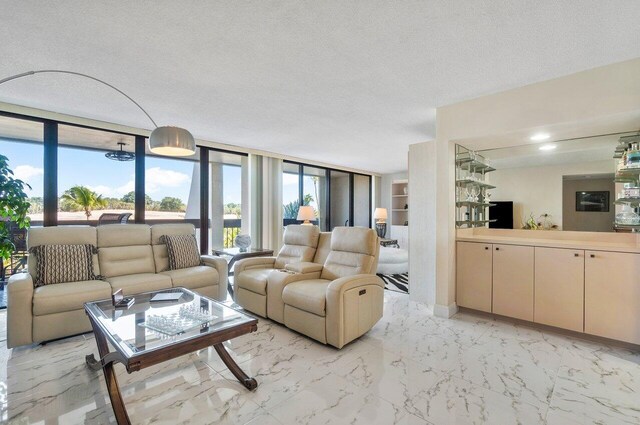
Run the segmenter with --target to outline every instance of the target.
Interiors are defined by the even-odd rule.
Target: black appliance
[[[494,205],[489,207],[489,219],[497,221],[489,223],[489,228],[506,229],[513,229],[513,201],[489,201]]]

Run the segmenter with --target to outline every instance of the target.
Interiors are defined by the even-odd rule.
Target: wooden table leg
[[[237,364],[230,355],[222,343],[213,345],[219,356],[225,364],[237,379],[241,383],[249,390],[254,390],[258,385],[255,379],[248,376],[244,372]]]
[[[118,425],[131,425],[121,394],[114,369],[113,362],[109,362],[103,366],[104,375],[111,403]],[[97,326],[93,326],[98,351],[101,359],[109,354],[109,350],[107,341],[105,337]],[[93,366],[88,363],[89,367]]]

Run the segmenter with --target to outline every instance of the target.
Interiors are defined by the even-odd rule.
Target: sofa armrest
[[[271,269],[275,268],[276,257],[257,257],[253,258],[248,258],[240,260],[235,262],[233,271],[235,276],[241,273],[245,270],[263,268]]]
[[[323,268],[322,264],[311,262],[300,262],[298,263],[290,263],[285,265],[285,270],[292,271],[298,273],[304,273],[321,272]]]
[[[295,282],[313,279],[318,279],[320,276],[320,272],[297,273],[292,271],[273,270],[268,276],[267,289],[267,315],[270,319],[284,324],[284,303],[282,299],[282,294],[285,287],[289,284]]]
[[[32,310],[33,296],[34,292],[33,279],[29,273],[17,273],[10,277],[6,288],[7,292],[7,347],[10,348],[33,343],[32,334],[32,325],[33,319]]]
[[[226,300],[227,296],[228,288],[228,264],[226,260],[222,258],[208,255],[201,255],[201,261],[207,266],[214,267],[217,271],[219,276],[218,289],[218,300],[222,301]]]
[[[360,274],[340,278],[333,281],[327,286],[326,301],[326,328],[327,342],[335,347],[340,348],[349,342],[367,332],[382,316],[384,301],[384,282],[378,276],[371,274]]]

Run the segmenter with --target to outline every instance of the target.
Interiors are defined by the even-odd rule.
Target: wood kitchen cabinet
[[[460,306],[472,309],[488,312],[492,312],[492,244],[469,242],[457,242],[456,280],[457,284],[456,293],[456,303]]]
[[[586,333],[636,344],[640,344],[640,254],[596,251],[585,251],[585,325],[584,329]]]
[[[533,321],[534,317],[534,247],[528,246],[494,244],[492,260],[493,268],[493,284],[492,309],[493,313],[524,320]]]
[[[535,247],[535,271],[534,322],[580,332],[584,331],[584,282],[585,252],[581,250]]]

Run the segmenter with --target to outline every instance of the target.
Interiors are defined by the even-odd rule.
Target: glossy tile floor
[[[213,350],[199,352],[129,375],[118,365],[119,379],[133,424],[241,424],[264,425],[289,424],[524,424],[640,424],[640,354],[462,312],[450,320],[434,318],[429,308],[410,302],[407,295],[386,291],[385,316],[370,333],[339,351],[322,345],[267,320],[260,320],[258,332],[226,343],[243,369],[257,379],[260,387],[252,393],[244,389],[224,367]],[[41,346],[0,351],[2,390],[0,397],[4,422],[19,424],[115,424],[102,374],[90,371],[84,364],[84,355],[96,352],[93,336],[89,334]],[[5,313],[0,314],[4,330]]]

